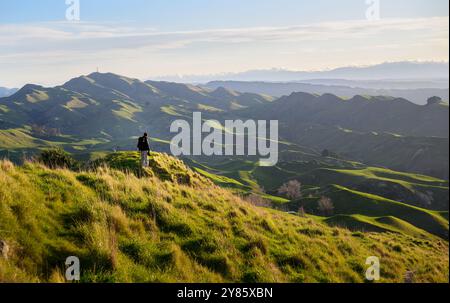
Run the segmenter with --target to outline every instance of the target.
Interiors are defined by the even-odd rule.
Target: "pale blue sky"
[[[195,29],[252,26],[277,26],[296,25],[303,23],[357,19],[363,19],[366,5],[365,0],[81,0],[82,16],[83,21],[100,22],[116,22],[129,21],[143,23],[162,30]],[[0,23],[59,21],[65,20],[65,0],[0,0]],[[385,18],[398,17],[417,17],[448,16],[449,0],[382,0],[382,13]]]
[[[141,78],[177,74],[202,74],[243,71],[251,69],[282,68],[296,70],[317,70],[350,65],[362,65],[393,61],[411,60],[448,61],[448,0],[381,0],[381,21],[372,22],[365,20],[366,0],[81,0],[81,22],[70,23],[65,20],[66,0],[0,0],[0,86],[19,86],[27,82],[35,82],[51,85],[66,79],[95,70],[97,66],[104,71],[110,71]]]

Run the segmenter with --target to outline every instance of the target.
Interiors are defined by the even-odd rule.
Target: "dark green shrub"
[[[60,168],[77,169],[79,166],[78,162],[68,153],[61,148],[51,148],[53,149],[48,149],[41,152],[37,159],[37,160],[51,169]]]

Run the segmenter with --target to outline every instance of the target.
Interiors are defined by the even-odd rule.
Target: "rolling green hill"
[[[375,218],[359,215],[337,215],[332,217],[331,217],[324,220],[328,225],[341,227],[356,231],[367,232],[376,232],[387,233],[385,232],[404,234],[424,239],[429,239],[432,235],[404,221],[392,216]]]
[[[0,129],[21,128],[28,127],[32,128],[35,136],[50,136],[54,134],[59,134],[71,136],[81,141],[94,139],[109,140],[123,140],[136,135],[137,131],[148,130],[156,137],[166,139],[170,137],[170,126],[171,118],[182,116],[191,119],[193,111],[200,111],[218,113],[228,110],[241,109],[258,104],[268,103],[274,99],[269,97],[255,94],[244,94],[228,91],[224,93],[220,89],[212,91],[189,85],[159,82],[145,82],[113,74],[94,73],[87,76],[82,76],[71,80],[61,86],[50,88],[30,84],[25,86],[12,96],[0,99]],[[4,148],[12,146],[6,144],[0,146]]]
[[[387,233],[355,233],[343,228],[329,227],[314,217],[304,218],[269,209],[255,207],[228,191],[212,185],[208,180],[184,166],[182,162],[165,155],[154,153],[151,158],[151,167],[139,173],[136,153],[118,153],[96,162],[95,169],[75,172],[64,169],[50,169],[35,163],[16,166],[8,161],[0,161],[0,238],[10,246],[9,259],[0,258],[0,282],[62,282],[63,276],[65,257],[78,256],[82,263],[82,282],[364,282],[365,261],[368,256],[381,256],[381,282],[402,282],[407,271],[414,271],[416,282],[448,282],[448,242],[431,236],[427,239],[420,238],[422,232],[401,221],[379,217],[379,226],[386,224],[386,220],[393,220],[399,229],[409,229],[411,235]]]
[[[318,201],[323,196],[329,197],[334,205],[334,212],[332,216],[327,216],[325,222],[334,224],[343,223],[345,227],[347,219],[359,223],[350,225],[353,229],[357,227],[361,229],[382,232],[397,232],[428,237],[432,234],[448,240],[448,213],[449,209],[448,194],[448,181],[422,175],[399,172],[383,168],[367,167],[360,163],[348,162],[328,157],[311,156],[309,161],[287,161],[281,162],[275,167],[259,167],[256,162],[242,160],[212,161],[197,162],[190,160],[186,162],[196,168],[199,173],[209,178],[218,185],[230,188],[235,192],[245,195],[255,193],[271,202],[273,207],[296,212],[302,206],[308,214],[322,215],[318,210]],[[290,180],[299,180],[302,184],[302,192],[303,198],[297,201],[290,201],[280,197],[277,191],[280,186]],[[377,220],[388,217],[393,220],[382,220],[383,224]],[[360,219],[364,217],[364,222]]]
[[[434,234],[448,240],[448,229],[449,231],[448,221],[443,218],[436,212],[411,206],[395,201],[371,194],[356,191],[337,185],[331,187],[327,193],[332,198],[335,209],[334,212],[338,214],[359,214],[367,216],[375,217],[392,216],[407,222],[428,232]]]
[[[436,178],[421,175],[398,172],[382,168],[370,167],[345,169],[332,167],[327,167],[322,164],[317,165],[313,165],[306,163],[281,163],[278,168],[282,172],[279,179],[281,183],[290,178],[296,178],[308,185],[325,186],[333,184],[338,184],[357,190],[382,196],[411,205],[435,210],[448,211],[448,181],[441,180]],[[257,171],[263,176],[271,173],[271,169],[259,168]],[[286,167],[290,167],[291,171],[286,171]],[[294,171],[298,172],[296,175]]]

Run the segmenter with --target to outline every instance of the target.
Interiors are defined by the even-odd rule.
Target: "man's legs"
[[[141,151],[141,166],[144,167],[148,167],[148,152],[146,151]]]
[[[145,167],[148,167],[149,166],[148,157],[148,151],[144,152],[144,163]]]

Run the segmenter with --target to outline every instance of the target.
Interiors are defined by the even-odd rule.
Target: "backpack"
[[[140,137],[138,140],[138,143],[137,148],[140,150],[142,150],[144,145],[144,137]]]
[[[140,151],[145,151],[149,150],[149,146],[148,139],[145,137],[140,137],[138,142],[138,146],[137,146]]]

